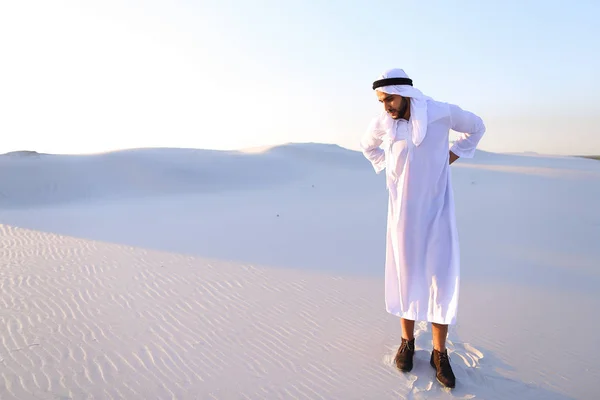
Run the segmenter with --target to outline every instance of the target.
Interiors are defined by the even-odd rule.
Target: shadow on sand
[[[397,372],[403,379],[408,391],[406,396],[407,400],[430,399],[471,399],[502,400],[512,399],[527,400],[574,400],[574,398],[528,383],[505,377],[498,372],[504,371],[509,372],[514,370],[511,366],[505,363],[488,350],[454,340],[448,340],[447,345],[453,370],[456,377],[456,387],[451,390],[443,387],[436,380],[435,371],[430,365],[431,345],[431,336],[426,325],[421,323],[415,327],[415,345],[416,349],[413,369],[410,373]],[[399,343],[384,357],[384,362],[391,368],[395,368],[393,361]]]

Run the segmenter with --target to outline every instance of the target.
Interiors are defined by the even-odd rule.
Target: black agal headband
[[[391,85],[408,85],[412,86],[412,80],[409,78],[396,77],[398,78],[387,78],[378,80],[374,82],[373,83],[373,90],[374,90],[379,87]]]

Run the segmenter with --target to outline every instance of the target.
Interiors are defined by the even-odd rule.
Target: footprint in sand
[[[438,383],[435,375],[435,371],[429,364],[432,344],[426,324],[418,324],[415,328],[415,353],[413,370],[407,374],[396,369],[393,361],[399,344],[391,350],[385,357],[385,363],[399,374],[402,387],[400,391],[409,400],[430,399],[443,399],[447,398],[458,399],[506,399],[510,398],[529,399],[553,399],[564,400],[564,397],[529,383],[522,382],[500,375],[499,370],[511,371],[511,367],[489,352],[485,352],[468,343],[454,342],[448,339],[447,346],[453,370],[457,380],[456,388],[452,389],[445,388]]]
[[[402,377],[407,399],[414,400],[430,398],[443,398],[447,395],[453,398],[466,400],[478,397],[468,391],[460,390],[460,379],[465,376],[470,382],[469,370],[479,368],[479,360],[483,358],[483,353],[469,344],[455,343],[451,340],[447,340],[447,346],[454,372],[457,377],[457,388],[451,390],[440,385],[435,376],[435,371],[430,364],[430,359],[432,344],[430,330],[426,322],[416,322],[415,327],[415,347],[414,366],[412,372],[406,373],[396,370]],[[395,368],[394,359],[398,347],[396,346],[386,357],[386,362],[390,367]]]

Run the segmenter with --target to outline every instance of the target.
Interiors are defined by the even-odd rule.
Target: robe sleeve
[[[382,141],[376,134],[378,122],[375,118],[370,124],[360,142],[360,147],[363,154],[372,165],[376,173],[378,174],[385,169],[385,151],[380,146]]]
[[[461,134],[459,138],[453,144],[450,149],[453,153],[462,158],[473,158],[477,146],[479,142],[486,130],[485,126],[481,118],[473,113],[462,109],[458,106],[451,104],[450,103],[451,129]]]

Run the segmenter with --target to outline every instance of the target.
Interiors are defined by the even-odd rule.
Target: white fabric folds
[[[460,276],[459,249],[449,162],[449,150],[454,151],[458,156],[473,157],[478,142],[486,130],[480,117],[455,105],[436,101],[426,96],[410,85],[395,85],[376,88],[387,93],[411,97],[410,120],[392,119],[384,110],[372,120],[360,143],[364,155],[371,163],[377,174],[386,169],[386,180],[389,194],[387,224],[385,270],[385,301],[387,312],[403,318],[445,324],[455,324],[457,314]],[[384,72],[378,79],[407,76],[402,70],[395,69]],[[449,130],[464,133],[449,149]]]
[[[389,94],[393,94],[411,98],[410,110],[411,116],[410,122],[412,130],[412,140],[415,145],[419,146],[425,138],[427,131],[427,100],[433,100],[411,85],[392,85],[378,88],[376,90]],[[376,79],[397,78],[408,78],[407,74],[401,69],[391,69],[381,75]],[[388,120],[393,119],[387,115]]]

